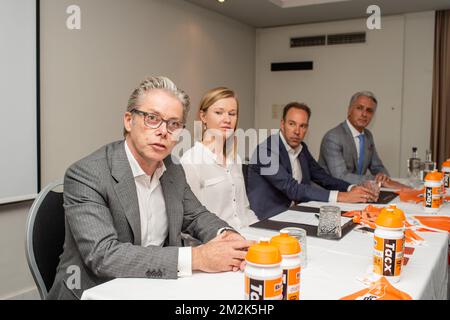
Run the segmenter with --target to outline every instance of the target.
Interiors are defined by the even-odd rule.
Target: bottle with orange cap
[[[426,175],[425,179],[424,188],[424,211],[428,213],[434,213],[438,212],[441,206],[442,196],[441,190],[442,184],[442,175],[435,170]]]
[[[403,228],[405,232],[406,227],[406,223],[407,221],[406,216],[403,210],[399,209],[396,204],[390,204],[388,207],[388,209],[392,210],[403,222]],[[403,253],[404,251],[404,250],[406,242],[406,234],[407,233],[403,232],[404,237],[403,238]]]
[[[245,300],[281,300],[283,287],[282,280],[282,273],[281,264],[282,258],[279,249],[274,245],[270,243],[270,238],[261,238],[258,244],[250,246],[246,254],[245,281]]]
[[[374,234],[373,272],[379,276],[384,276],[391,282],[398,282],[400,278],[401,269],[403,261],[404,239],[404,221],[399,213],[394,211],[391,207],[382,209],[375,222],[376,228]]]
[[[445,189],[445,185],[444,180],[445,176],[443,172],[438,172],[438,173],[440,176],[440,184],[441,182],[440,191],[441,195],[440,200],[440,206],[443,206],[445,197],[445,193],[446,193]]]
[[[301,249],[299,242],[296,238],[289,236],[289,231],[285,230],[281,230],[279,235],[272,237],[271,244],[275,245],[280,251],[282,258],[281,267],[283,271],[283,300],[299,300],[300,292],[300,285],[301,263],[300,255]]]
[[[446,160],[446,161],[442,163],[441,170],[444,175],[444,187],[448,189],[450,188],[450,158]]]
[[[401,220],[405,223],[406,223],[406,216],[403,210],[399,209],[396,204],[390,204],[389,206],[388,204],[388,209],[389,209],[393,210],[394,214],[398,215]]]

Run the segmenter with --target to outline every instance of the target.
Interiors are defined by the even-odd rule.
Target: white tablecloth
[[[322,239],[308,236],[307,243],[308,265],[301,273],[301,299],[337,299],[365,288],[364,284],[357,279],[363,276],[371,269],[372,263],[373,234],[353,231],[338,241]],[[234,272],[211,274],[198,272],[189,277],[172,280],[146,279],[116,279],[84,291],[82,299],[164,299],[183,300],[187,299],[202,300],[231,300],[244,298],[244,276],[242,272]],[[424,245],[415,247],[414,253],[410,256],[407,265],[402,267],[401,280],[393,286],[407,293],[414,299],[447,299],[447,277],[448,233],[423,232],[419,234],[427,241]],[[240,231],[247,238],[256,240],[263,236],[273,236],[276,232],[262,229],[246,228]],[[399,202],[398,207],[404,210],[407,215],[426,215],[420,205]],[[339,204],[342,210],[353,210],[366,207],[365,204]],[[446,204],[438,214],[450,215],[450,204]],[[311,202],[301,205],[318,206],[325,204],[318,202]]]

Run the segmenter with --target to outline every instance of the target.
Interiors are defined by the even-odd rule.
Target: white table
[[[308,237],[307,242],[308,266],[301,272],[301,299],[337,299],[365,288],[364,284],[356,279],[369,272],[372,262],[373,234],[352,231],[339,241],[327,240],[314,237]],[[242,272],[214,273],[194,273],[192,277],[182,278],[175,280],[147,279],[116,279],[84,291],[82,298],[87,300],[100,299],[164,299],[183,300],[189,299],[198,300],[232,300],[244,298],[244,276]],[[394,286],[407,293],[414,299],[447,299],[447,277],[448,233],[438,233],[426,232],[420,234],[426,241],[425,245],[416,247],[407,265],[402,267],[401,280]],[[273,236],[276,232],[262,229],[246,228],[240,231],[247,238],[256,240],[263,236]],[[399,203],[398,207],[404,209],[407,215],[417,214],[425,215],[422,208],[416,204]],[[365,207],[365,203],[361,205],[338,204],[345,210],[353,210]],[[450,205],[446,204],[439,214],[450,215]],[[311,202],[301,205],[318,206],[325,204],[318,202]]]

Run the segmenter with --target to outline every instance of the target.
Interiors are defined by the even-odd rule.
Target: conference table
[[[301,281],[300,300],[336,300],[368,287],[362,281],[371,272],[373,253],[373,234],[357,227],[338,240],[329,240],[308,235],[307,240],[307,266],[301,270]],[[82,299],[87,300],[110,299],[128,299],[139,300],[143,299],[162,300],[244,300],[244,272],[239,272],[212,273],[194,272],[192,276],[179,278],[175,280],[138,278],[118,278],[84,291]],[[408,261],[402,268],[400,281],[393,286],[408,294],[414,299],[447,299],[448,263],[448,255],[449,241],[447,232],[417,232],[425,241],[421,245],[412,246],[408,243],[405,247],[413,247],[413,254],[407,255]],[[248,227],[239,231],[248,239],[258,240],[262,237],[270,237],[277,234],[275,230]],[[400,202],[398,197],[391,201],[406,213],[408,218],[414,215],[428,215],[419,204]],[[363,209],[368,204],[358,204],[336,203],[344,211]],[[437,215],[450,216],[450,203],[445,203]],[[308,202],[300,205],[311,207],[319,207],[330,203]]]

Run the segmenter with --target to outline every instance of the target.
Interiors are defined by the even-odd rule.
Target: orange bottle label
[[[403,257],[404,239],[384,239],[374,235],[374,242],[373,269],[374,273],[385,276],[398,276],[400,275]]]
[[[282,292],[283,286],[282,281],[282,277],[266,280],[260,280],[251,278],[245,275],[245,296],[247,300],[282,300]]]
[[[283,290],[282,292],[283,300],[299,300],[300,292],[300,273],[301,269],[302,268],[298,267],[297,268],[289,269],[283,269]]]

